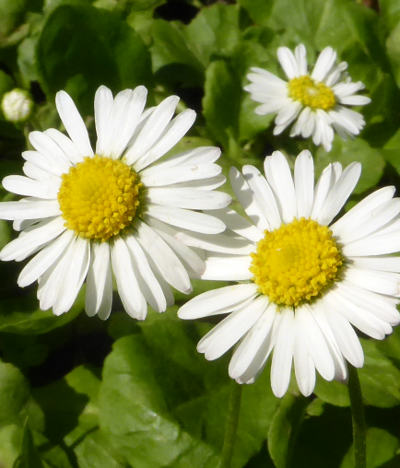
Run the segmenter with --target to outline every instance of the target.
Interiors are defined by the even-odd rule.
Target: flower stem
[[[366,468],[366,428],[363,403],[360,384],[358,376],[357,369],[350,365],[349,366],[349,376],[348,387],[351,406],[353,435],[354,459],[355,461],[354,468]]]
[[[231,382],[231,391],[229,401],[228,413],[227,415],[224,439],[221,458],[220,468],[230,468],[234,448],[239,417],[241,397],[242,386],[233,381]]]

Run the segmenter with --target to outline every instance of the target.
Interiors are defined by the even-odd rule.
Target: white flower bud
[[[4,94],[1,103],[1,108],[6,119],[7,120],[14,123],[20,123],[26,121],[30,116],[32,112],[33,106],[33,101],[29,93],[22,89],[16,88]]]

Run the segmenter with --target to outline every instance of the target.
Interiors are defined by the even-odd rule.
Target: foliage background
[[[149,104],[157,103],[172,93],[181,96],[180,108],[191,107],[198,112],[197,123],[177,149],[206,144],[221,145],[224,154],[220,161],[225,171],[232,165],[251,163],[260,166],[265,155],[278,148],[293,156],[306,147],[312,149],[318,172],[330,161],[338,160],[344,164],[357,160],[363,163],[363,175],[353,197],[355,201],[379,186],[393,184],[399,187],[400,157],[400,1],[382,0],[372,8],[352,0],[240,0],[236,3],[188,0],[0,0],[0,96],[15,86],[30,90],[35,101],[35,113],[25,125],[15,126],[0,116],[0,176],[22,172],[21,152],[28,146],[27,135],[32,129],[61,128],[54,106],[54,93],[63,88],[74,97],[93,135],[93,95],[99,84],[107,84],[114,92],[143,83],[150,89]],[[84,316],[82,294],[71,311],[58,319],[49,311],[39,311],[34,287],[21,290],[15,285],[20,264],[0,264],[0,467],[109,468],[214,468],[218,466],[230,385],[227,375],[228,357],[209,363],[196,353],[195,343],[212,326],[206,322],[187,323],[177,320],[175,306],[162,315],[150,312],[145,322],[135,322],[126,315],[118,301],[108,322]],[[303,41],[312,62],[324,46],[334,46],[342,60],[348,61],[351,78],[365,82],[372,103],[363,110],[367,124],[360,138],[344,141],[336,138],[331,153],[309,146],[311,142],[272,136],[270,116],[258,117],[253,112],[255,106],[243,90],[249,66],[260,66],[279,74],[275,50],[282,45],[292,47]],[[351,468],[351,422],[346,385],[319,381],[312,398],[299,397],[294,385],[281,401],[272,396],[267,368],[256,384],[245,386],[233,467]],[[360,374],[368,427],[368,468],[394,468],[400,466],[400,328],[384,342],[362,339],[367,361]],[[12,239],[10,224],[0,221],[0,246]],[[217,286],[208,282],[196,283],[195,293]],[[6,201],[12,197],[0,188],[0,196]],[[187,299],[177,294],[178,305]]]

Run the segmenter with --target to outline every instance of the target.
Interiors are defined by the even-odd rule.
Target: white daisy
[[[240,283],[203,293],[186,303],[178,312],[179,318],[192,319],[223,314],[229,315],[199,341],[198,350],[209,360],[216,359],[236,345],[229,367],[229,375],[239,383],[252,383],[263,368],[272,351],[271,383],[274,394],[281,398],[288,388],[293,363],[299,389],[306,396],[313,392],[316,369],[325,380],[347,379],[346,360],[356,367],[363,366],[363,352],[353,326],[372,338],[383,339],[400,320],[396,306],[399,302],[400,257],[391,255],[400,250],[400,198],[393,198],[395,187],[385,187],[369,195],[340,218],[334,221],[359,179],[361,168],[360,163],[352,163],[343,170],[339,163],[330,164],[322,173],[315,187],[313,160],[310,152],[304,151],[296,158],[293,178],[285,157],[278,151],[265,159],[265,178],[254,166],[243,166],[242,174],[233,167],[231,171],[231,185],[248,218],[243,218],[231,209],[219,210],[220,216],[232,232],[231,250],[222,252],[217,241],[213,247],[209,241],[208,248],[212,252],[207,259],[203,279],[240,281]]]
[[[18,284],[23,288],[38,280],[38,295],[41,309],[52,308],[56,316],[70,309],[82,285],[86,279],[86,311],[89,316],[97,314],[103,320],[109,316],[112,304],[112,276],[128,315],[138,319],[145,319],[148,304],[160,313],[174,301],[170,286],[184,293],[191,292],[190,274],[200,275],[204,268],[204,262],[196,252],[174,238],[177,227],[207,236],[225,230],[225,224],[215,217],[195,210],[213,210],[227,206],[231,200],[227,194],[212,190],[225,182],[220,167],[214,163],[221,153],[217,147],[201,147],[184,152],[154,164],[184,136],[195,120],[195,111],[188,109],[172,118],[179,100],[177,96],[169,96],[157,106],[144,111],[148,91],[142,86],[120,92],[114,98],[108,88],[101,86],[96,93],[94,103],[97,144],[93,152],[86,127],[73,101],[65,91],[56,94],[57,109],[69,137],[54,128],[42,132],[34,131],[28,136],[35,151],[23,152],[25,176],[13,175],[3,179],[3,186],[10,191],[25,197],[18,201],[0,203],[0,219],[14,220],[14,228],[21,231],[20,236],[1,249],[0,259],[21,261],[35,254],[19,275]]]
[[[362,106],[370,103],[370,98],[355,93],[363,89],[365,85],[361,82],[352,82],[346,72],[347,62],[336,63],[337,54],[331,47],[327,47],[320,53],[311,75],[308,74],[306,52],[304,45],[300,44],[295,48],[294,53],[286,47],[279,47],[277,53],[278,59],[288,79],[285,81],[266,70],[253,66],[247,77],[252,83],[243,88],[250,93],[253,100],[262,104],[255,109],[256,114],[262,115],[276,113],[274,135],[278,135],[294,122],[289,136],[301,135],[304,139],[312,136],[313,142],[317,145],[323,145],[326,151],[330,151],[334,135],[333,128],[342,137],[358,135],[365,124],[364,118],[361,114],[350,109],[345,106]]]

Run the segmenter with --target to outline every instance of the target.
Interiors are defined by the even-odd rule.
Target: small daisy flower
[[[179,318],[190,319],[226,314],[225,318],[200,340],[197,349],[209,360],[216,359],[235,346],[229,366],[229,376],[240,383],[252,383],[263,368],[272,352],[271,383],[274,394],[281,398],[288,388],[293,364],[299,389],[306,397],[314,390],[316,369],[325,380],[347,379],[346,360],[356,367],[363,366],[363,351],[353,327],[374,339],[383,339],[400,320],[396,306],[399,302],[400,284],[400,257],[391,255],[400,250],[400,198],[393,198],[395,187],[385,187],[372,193],[335,221],[337,215],[352,192],[360,176],[361,165],[353,162],[343,170],[339,163],[330,164],[322,173],[315,187],[313,160],[309,151],[304,151],[296,158],[293,178],[288,164],[282,153],[276,152],[265,159],[265,177],[253,166],[244,166],[241,174],[235,167],[231,171],[231,185],[248,218],[243,218],[231,209],[219,210],[219,215],[229,228],[230,238],[222,251],[217,237],[213,247],[209,241],[208,250],[213,252],[208,257],[202,279],[241,281],[237,284],[203,293],[186,303],[178,312]]]
[[[290,136],[301,135],[304,139],[312,136],[313,142],[317,145],[323,145],[326,151],[331,151],[334,129],[343,138],[359,134],[365,124],[363,116],[345,106],[362,106],[370,103],[370,98],[355,93],[365,88],[362,82],[352,82],[346,72],[347,62],[336,63],[337,53],[330,47],[326,47],[320,54],[311,74],[308,73],[305,45],[301,44],[295,48],[294,53],[286,47],[279,47],[277,53],[278,59],[289,81],[285,81],[266,70],[253,66],[247,77],[252,83],[243,88],[250,93],[253,100],[262,104],[255,109],[256,114],[262,115],[276,113],[274,135],[278,135],[293,123]]]
[[[33,132],[28,136],[35,151],[25,151],[22,155],[25,161],[23,168],[25,176],[14,175],[3,178],[3,186],[11,192],[25,196],[21,200],[0,203],[0,219],[14,220],[14,227],[21,234],[2,249],[0,259],[21,261],[35,254],[19,274],[18,283],[22,288],[38,281],[38,295],[41,309],[53,308],[54,314],[59,315],[70,309],[82,285],[86,279],[86,311],[89,316],[97,315],[102,319],[108,318],[112,304],[113,276],[124,307],[129,315],[138,319],[145,319],[148,305],[161,313],[174,302],[171,286],[185,294],[191,291],[190,275],[198,275],[204,270],[204,262],[195,251],[175,238],[176,230],[182,228],[205,236],[223,231],[226,227],[220,219],[196,210],[212,210],[227,206],[231,200],[227,194],[212,190],[225,182],[220,167],[214,163],[221,153],[217,147],[200,147],[181,153],[157,163],[187,132],[195,120],[195,111],[188,109],[172,118],[180,98],[171,95],[155,107],[144,110],[148,90],[142,86],[120,92],[114,98],[108,88],[101,86],[96,93],[94,103],[97,144],[93,152],[86,127],[73,101],[65,91],[56,94],[57,109],[69,137],[55,129]]]

